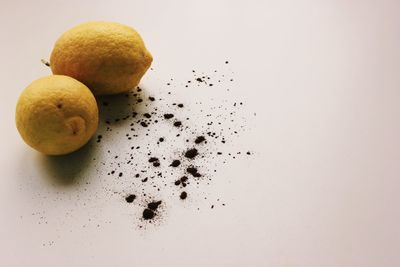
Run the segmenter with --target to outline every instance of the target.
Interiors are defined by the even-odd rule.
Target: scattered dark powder
[[[239,155],[251,155],[250,151],[224,151],[224,155],[218,151],[224,142],[228,143],[230,148],[235,149],[233,138],[245,130],[245,122],[235,122],[239,119],[237,107],[243,104],[240,100],[230,102],[226,101],[212,107],[208,105],[215,100],[211,99],[204,107],[202,101],[192,104],[202,107],[197,115],[186,114],[187,110],[181,108],[190,107],[188,111],[193,110],[191,105],[180,103],[179,99],[172,99],[172,92],[162,92],[158,95],[148,96],[139,88],[122,96],[132,100],[126,102],[128,110],[105,118],[100,122],[108,128],[101,131],[97,138],[97,142],[109,140],[107,134],[112,131],[117,133],[122,129],[123,123],[127,119],[129,135],[126,131],[122,133],[127,143],[126,147],[128,151],[114,150],[110,147],[108,151],[111,161],[104,161],[100,163],[110,169],[105,172],[109,175],[117,173],[120,178],[124,175],[124,179],[118,179],[114,176],[106,176],[113,179],[108,185],[117,186],[118,189],[109,189],[112,194],[114,191],[125,192],[135,187],[135,193],[124,196],[127,203],[133,203],[130,207],[135,207],[146,201],[147,205],[143,207],[142,219],[150,223],[157,221],[163,210],[158,207],[168,199],[164,188],[169,187],[174,192],[168,197],[179,195],[180,199],[184,200],[192,190],[204,190],[202,186],[210,184],[219,164],[223,164]],[[192,78],[183,84],[179,82],[167,82],[171,89],[178,86],[195,87],[203,88],[211,92],[209,86],[213,86],[217,89],[229,91],[225,86],[231,86],[232,77],[225,76],[219,71],[213,71],[213,75],[208,75],[200,70],[193,70]],[[157,124],[161,117],[167,120],[174,118],[168,126],[162,125],[162,127],[170,127],[170,132],[159,131],[161,125]],[[101,100],[106,111],[110,111],[112,107],[120,107],[108,98],[104,98],[108,101]],[[149,136],[149,144],[133,145],[136,138],[140,138]],[[156,196],[163,196],[161,200],[148,203],[148,199]],[[179,149],[174,143],[183,143],[184,147]],[[169,166],[174,168],[168,168],[168,159],[173,159]],[[135,128],[139,124],[147,129]],[[165,142],[161,145],[155,145],[155,139],[158,143]],[[187,123],[183,123],[177,119],[179,117]],[[201,154],[193,145],[201,149]],[[180,129],[172,130],[174,126]],[[203,123],[201,118],[207,119]],[[186,189],[180,193],[176,191]],[[152,156],[156,154],[159,158]],[[113,127],[118,124],[118,128]],[[182,176],[185,172],[187,176]],[[140,194],[136,190],[141,190]]]

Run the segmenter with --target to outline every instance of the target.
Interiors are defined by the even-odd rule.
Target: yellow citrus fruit
[[[152,61],[152,56],[146,48],[144,43],[139,33],[132,28],[122,24],[110,22],[89,22],[77,26],[64,33],[56,42],[53,49],[50,60],[50,64],[53,74],[60,74],[72,77],[80,81],[89,87],[95,95],[115,94],[129,91],[138,85],[142,77],[150,66]]]
[[[82,83],[70,77],[61,75],[50,75],[34,81],[23,91],[18,100],[16,111],[16,125],[19,132],[25,142],[33,148],[45,154],[52,155],[58,155],[70,153],[78,149],[88,142],[98,128],[98,110],[96,100],[91,91]]]

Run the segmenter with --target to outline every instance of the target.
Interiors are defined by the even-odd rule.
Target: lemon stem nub
[[[46,60],[45,59],[41,59],[41,62],[48,67],[50,67],[50,63]]]

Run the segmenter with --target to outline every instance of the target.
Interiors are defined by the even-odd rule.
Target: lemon
[[[80,81],[89,87],[95,95],[115,94],[119,93],[126,92],[138,85],[142,77],[150,66],[152,61],[152,56],[146,48],[144,43],[139,33],[132,28],[122,24],[111,22],[89,22],[77,26],[67,31],[57,40],[51,53],[50,64],[53,74],[60,74],[72,77]]]
[[[45,154],[52,155],[57,155],[66,154],[74,151],[86,144],[96,131],[98,124],[98,110],[96,100],[91,91],[82,83],[70,77],[59,75],[51,75],[34,81],[23,91],[18,100],[16,108],[16,125],[19,132],[24,141],[33,148]]]

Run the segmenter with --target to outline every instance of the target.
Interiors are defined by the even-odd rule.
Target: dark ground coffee
[[[128,112],[115,113],[111,112],[115,107],[111,97],[103,100],[102,112],[106,114],[102,122],[106,126],[104,131],[97,136],[97,143],[105,144],[108,136],[108,132],[123,131],[122,135],[126,140],[128,151],[122,152],[111,147],[107,152],[112,160],[100,162],[109,169],[107,174],[113,177],[117,174],[119,191],[135,192],[125,196],[125,202],[134,204],[129,207],[142,206],[142,219],[148,222],[154,222],[163,214],[164,208],[160,211],[159,206],[170,199],[164,195],[162,200],[154,201],[148,200],[160,193],[170,190],[182,200],[187,198],[191,190],[198,190],[202,185],[210,185],[218,164],[223,164],[242,155],[251,155],[251,151],[232,151],[234,138],[244,131],[246,120],[242,120],[242,125],[234,124],[239,117],[237,113],[244,104],[240,101],[230,103],[226,101],[212,107],[207,103],[203,109],[203,102],[196,102],[195,105],[201,107],[197,116],[187,111],[191,105],[171,100],[172,91],[165,91],[159,95],[145,96],[146,90],[139,88],[125,95]],[[201,86],[213,86],[213,90],[225,90],[228,94],[233,78],[216,70],[208,75],[203,73],[192,70],[193,78],[182,84],[172,79],[165,84],[166,87],[176,87],[184,85],[187,90],[201,90]],[[174,143],[185,142],[185,149],[175,148]],[[148,144],[135,145],[135,140],[145,140],[149,140]],[[169,134],[159,132],[159,127],[169,127]],[[198,118],[206,119],[206,124],[200,125]],[[210,205],[213,210],[219,201]],[[129,126],[125,128],[119,127],[122,123]],[[128,167],[131,171],[123,171]],[[142,165],[143,160],[148,163]]]

